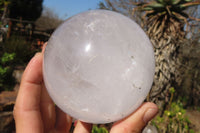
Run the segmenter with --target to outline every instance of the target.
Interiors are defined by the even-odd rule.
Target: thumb
[[[141,133],[143,129],[146,125],[158,112],[158,107],[153,103],[147,102],[140,106],[136,111],[126,118],[122,120],[115,123],[111,129],[110,133]]]

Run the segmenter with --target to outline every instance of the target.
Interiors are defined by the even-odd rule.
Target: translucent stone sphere
[[[103,10],[92,10],[74,16],[65,21],[52,35],[45,50],[43,69],[44,80],[48,92],[55,104],[65,112],[75,118],[85,122],[94,123],[107,123],[119,120],[130,114],[139,107],[147,95],[151,87],[153,79],[155,65],[153,48],[148,38],[143,30],[133,21],[127,17],[114,12]]]

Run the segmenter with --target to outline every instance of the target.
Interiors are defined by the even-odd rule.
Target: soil
[[[186,115],[190,121],[193,126],[194,124],[194,127],[195,133],[200,133],[200,111],[190,109],[186,111]]]

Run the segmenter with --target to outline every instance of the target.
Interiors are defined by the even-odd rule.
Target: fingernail
[[[35,53],[34,57],[38,56],[42,53],[38,52],[36,53]]]
[[[146,124],[147,123],[158,113],[158,109],[156,108],[152,108],[148,109],[145,113],[143,117],[143,120]]]

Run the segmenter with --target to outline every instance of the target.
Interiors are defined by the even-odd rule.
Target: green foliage
[[[150,36],[150,31],[156,36],[158,37],[157,39],[161,38],[159,37],[164,37],[164,33],[166,33],[169,35],[167,36],[180,37],[184,37],[184,33],[185,29],[184,28],[184,24],[187,24],[188,27],[189,20],[197,20],[185,12],[185,10],[190,8],[191,7],[200,5],[200,1],[196,0],[197,1],[187,0],[153,0],[155,1],[139,2],[135,3],[136,6],[133,11],[133,15],[135,11],[144,12],[145,14],[143,17],[144,24],[147,28],[149,30],[148,33]]]
[[[140,3],[135,4],[138,5],[140,9],[140,10],[145,11],[153,11],[161,13],[166,13],[168,12],[171,16],[171,12],[172,14],[178,12],[179,12],[186,9],[187,8],[191,6],[199,5],[200,3],[197,1],[192,2],[191,0],[157,0],[153,1],[145,3],[146,2]],[[151,12],[151,13],[148,14],[150,15],[155,15],[155,14]],[[183,14],[182,13],[183,17],[187,17],[187,15]],[[182,19],[179,17],[177,17],[177,19]]]
[[[197,111],[199,111],[200,113],[200,107],[197,107]]]
[[[97,126],[93,126],[92,133],[108,133],[107,129],[103,127],[99,127],[99,129]]]
[[[16,53],[10,53],[12,54],[6,53],[4,53],[1,59],[1,63],[4,64],[8,63],[9,62],[14,60],[15,54]]]
[[[171,95],[173,93],[175,93],[175,91],[174,87],[171,87],[170,90]]]
[[[26,41],[25,37],[15,36],[11,36],[9,39],[4,42],[3,41],[0,45],[1,46],[0,53],[0,89],[1,91],[5,90],[9,90],[13,89],[14,83],[15,85],[15,80],[13,76],[13,73],[15,66],[25,66],[37,51],[30,42]]]
[[[177,102],[172,102],[170,109],[164,111],[164,113],[162,117],[161,116],[157,116],[153,121],[153,124],[158,128],[159,132],[168,133],[166,132],[175,133],[184,133],[192,131],[192,129],[190,129],[190,122],[186,116],[185,115],[186,111],[183,107],[182,103],[179,101]]]
[[[195,133],[195,132],[192,128],[191,130],[190,128],[189,133]]]
[[[12,76],[13,69],[12,65],[11,65],[14,60],[15,56],[15,53],[7,53],[5,52],[2,56],[1,58],[0,56],[0,88],[4,88],[0,90],[2,91],[3,89],[6,90],[10,90],[11,87],[14,83],[14,78]]]
[[[13,63],[13,65],[26,65],[33,56],[37,51],[30,42],[26,41],[27,40],[23,37],[17,36],[11,36],[3,45],[3,51],[10,53],[14,53],[16,54],[15,59]]]
[[[154,126],[156,126],[159,132],[166,133],[170,132],[171,133],[192,133],[193,131],[194,130],[190,129],[190,122],[186,116],[186,114],[185,116],[186,111],[183,106],[182,102],[179,100],[175,101],[177,102],[172,102],[173,97],[175,92],[175,89],[172,87],[170,90],[171,95],[170,100],[168,107],[169,108],[165,110],[163,115],[161,116],[157,116],[152,122]]]

